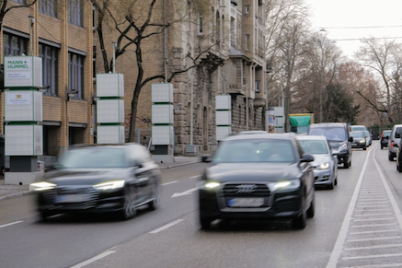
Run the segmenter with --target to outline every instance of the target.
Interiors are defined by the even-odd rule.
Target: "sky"
[[[304,0],[310,6],[312,15],[311,19],[313,28],[322,33],[326,34],[328,38],[336,41],[337,46],[341,48],[344,55],[353,58],[353,53],[358,49],[361,44],[359,39],[373,37],[377,38],[392,37],[399,37],[396,41],[402,44],[402,0]],[[352,41],[344,39],[358,39]],[[323,27],[326,31],[320,31]],[[399,26],[397,27],[388,27],[390,26]]]

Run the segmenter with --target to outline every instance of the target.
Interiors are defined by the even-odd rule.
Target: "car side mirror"
[[[300,162],[312,162],[314,161],[314,157],[312,155],[308,154],[304,154],[303,157],[302,157]]]
[[[353,142],[354,138],[353,140],[353,137],[349,137],[348,141],[351,142]]]
[[[209,155],[204,155],[201,157],[201,161],[207,163],[211,162],[211,155],[207,154]]]
[[[336,156],[340,153],[336,151],[332,151],[332,155],[335,156]]]

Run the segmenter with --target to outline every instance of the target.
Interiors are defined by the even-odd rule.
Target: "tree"
[[[214,61],[218,65],[222,65],[224,61],[215,57],[209,57],[209,51],[216,46],[220,45],[227,36],[223,36],[224,28],[220,25],[213,25],[207,18],[211,18],[209,1],[197,0],[182,1],[182,0],[168,1],[169,5],[164,7],[158,6],[162,1],[150,0],[91,0],[97,11],[98,17],[96,30],[98,34],[99,41],[102,54],[105,72],[111,71],[112,67],[112,58],[105,44],[104,28],[107,27],[112,30],[116,38],[116,50],[115,55],[116,59],[127,53],[128,50],[134,50],[135,54],[136,72],[137,73],[133,97],[131,101],[131,116],[129,132],[129,141],[133,143],[134,139],[138,102],[141,91],[147,83],[156,80],[162,80],[170,82],[179,75],[200,67],[206,64],[204,59]],[[199,38],[199,42],[183,58],[170,60],[169,73],[162,73],[147,76],[144,70],[144,49],[151,49],[160,50],[162,45],[158,38],[163,35],[166,30],[174,32],[176,27],[181,28],[185,24],[197,24],[201,22],[204,33],[209,28],[209,34],[204,34],[203,38]],[[167,12],[164,20],[162,13]],[[166,54],[165,59],[166,65],[168,60]]]

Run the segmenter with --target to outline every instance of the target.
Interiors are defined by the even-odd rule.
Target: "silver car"
[[[338,164],[337,154],[333,152],[327,139],[323,136],[296,136],[297,139],[305,154],[309,154],[313,155],[314,161],[310,164],[314,169],[314,173],[315,185],[326,185],[329,189],[333,189],[336,184],[337,186]]]
[[[399,148],[400,140],[401,142],[402,128],[402,124],[398,124],[393,126],[392,130],[388,143],[388,159],[391,161],[393,161],[396,156],[397,156],[396,153]]]

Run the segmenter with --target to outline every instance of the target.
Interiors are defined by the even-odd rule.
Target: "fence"
[[[373,140],[379,140],[381,136],[383,131],[386,130],[391,130],[391,128],[389,127],[368,127],[368,130],[372,135]]]

